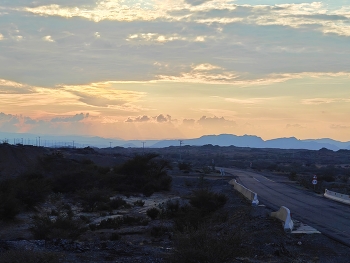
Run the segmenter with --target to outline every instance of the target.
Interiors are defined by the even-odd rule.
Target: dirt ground
[[[269,216],[271,210],[264,206],[253,207],[227,183],[231,178],[223,179],[214,176],[201,178],[198,174],[180,174],[180,172],[172,172],[173,184],[170,192],[156,193],[149,197],[139,196],[122,197],[130,204],[141,199],[145,202],[143,207],[133,207],[115,212],[113,216],[124,215],[138,215],[147,217],[145,212],[152,207],[156,207],[170,199],[181,199],[186,200],[193,190],[199,187],[205,187],[215,192],[226,194],[228,198],[223,210],[227,215],[233,229],[239,228],[243,236],[240,247],[248,252],[243,256],[232,257],[228,262],[295,262],[348,263],[350,258],[350,248],[343,245],[320,234],[293,234],[284,232],[281,222]],[[20,214],[16,223],[0,223],[0,262],[11,262],[1,260],[2,255],[8,251],[16,250],[47,251],[56,253],[62,256],[60,262],[106,262],[133,263],[140,262],[145,263],[150,262],[176,262],[172,256],[175,250],[174,243],[174,233],[169,231],[160,236],[151,235],[152,228],[159,226],[171,228],[173,223],[171,220],[152,219],[147,226],[124,226],[115,230],[105,229],[92,231],[88,229],[77,241],[59,240],[46,241],[33,239],[29,230],[32,214]],[[96,213],[83,214],[91,219],[89,220],[96,223],[110,216]],[[120,238],[116,241],[110,237],[116,233]],[[46,203],[40,209],[50,205]],[[77,215],[83,212],[76,210]]]

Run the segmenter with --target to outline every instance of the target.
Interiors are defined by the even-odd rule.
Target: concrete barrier
[[[233,185],[234,189],[236,190],[245,196],[248,200],[252,201],[252,205],[255,206],[257,206],[259,203],[258,197],[256,193],[252,191],[240,184],[234,179],[233,179],[228,183],[232,185]]]
[[[291,218],[290,210],[286,207],[285,206],[281,206],[279,210],[276,212],[271,212],[270,216],[281,220],[282,222],[283,220],[283,227],[285,231],[292,231],[294,226],[294,224]]]
[[[349,195],[341,194],[336,192],[330,191],[326,189],[324,195],[327,198],[340,202],[350,205],[350,197]]]

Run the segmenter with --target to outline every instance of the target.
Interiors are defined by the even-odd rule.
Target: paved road
[[[289,208],[292,214],[292,217],[310,225],[324,234],[333,238],[349,246],[350,246],[350,206],[327,199],[314,193],[301,190],[283,183],[272,180],[256,172],[234,169],[224,168],[226,172],[238,176],[237,181],[258,194],[258,198],[261,204],[264,204],[277,210],[281,206],[285,206]]]

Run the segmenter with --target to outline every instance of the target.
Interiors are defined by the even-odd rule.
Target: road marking
[[[254,177],[252,178],[254,179],[259,182],[261,182],[259,180]]]
[[[276,182],[272,180],[264,176],[263,175],[264,178],[272,182]]]

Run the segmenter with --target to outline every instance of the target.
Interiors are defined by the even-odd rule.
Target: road
[[[229,173],[237,177],[237,181],[251,190],[257,193],[260,203],[277,210],[281,206],[285,206],[289,208],[292,214],[292,219],[294,218],[315,228],[324,234],[339,241],[344,244],[350,247],[350,206],[330,200],[314,193],[301,190],[283,183],[264,176],[256,172],[236,169],[224,168],[226,173]]]

